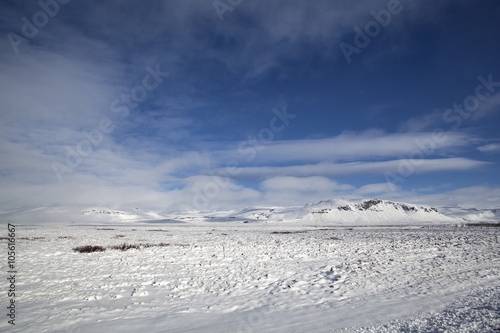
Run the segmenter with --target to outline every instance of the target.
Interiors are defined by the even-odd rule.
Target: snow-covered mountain
[[[470,208],[458,207],[443,207],[439,210],[444,214],[451,217],[464,220],[464,221],[472,223],[500,223],[500,209],[482,209]]]
[[[125,210],[112,209],[105,207],[83,207],[79,206],[61,207],[48,207],[42,206],[40,207],[21,207],[7,211],[0,211],[0,219],[5,222],[19,224],[96,224],[125,223],[138,222],[146,220],[162,219],[164,217],[153,212],[149,212],[136,208]]]
[[[253,210],[242,211],[237,217],[245,217],[254,221],[299,221],[307,223],[360,224],[366,225],[397,224],[449,223],[459,222],[457,218],[446,216],[440,213],[437,208],[376,199],[364,200],[355,200],[333,199],[311,204],[307,204],[302,207],[281,208]]]
[[[361,199],[357,200],[331,199],[301,206],[285,207],[250,207],[238,210],[180,213],[173,215],[144,210],[135,207],[128,209],[112,209],[104,207],[50,207],[20,208],[7,211],[0,211],[0,219],[5,222],[21,224],[42,224],[46,223],[79,224],[165,223],[194,223],[217,222],[262,223],[302,223],[306,224],[373,225],[440,224],[457,223],[495,223],[500,221],[500,209],[480,210],[471,208],[451,207],[440,208],[376,199]]]

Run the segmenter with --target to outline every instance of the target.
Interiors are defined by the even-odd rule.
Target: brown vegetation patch
[[[99,246],[87,245],[85,246],[80,246],[73,248],[73,251],[81,253],[82,253],[103,252],[104,250],[105,252],[106,248],[102,246]]]

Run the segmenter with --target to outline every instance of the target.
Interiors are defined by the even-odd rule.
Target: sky
[[[500,207],[500,2],[491,0],[453,0],[431,1],[392,0],[310,1],[285,0],[101,1],[55,0],[29,1],[0,0],[0,211],[5,212],[26,207],[100,206],[118,209],[139,208],[163,213],[187,211],[229,209],[250,206],[298,205],[333,198],[377,198],[440,206],[459,205],[480,208]]]

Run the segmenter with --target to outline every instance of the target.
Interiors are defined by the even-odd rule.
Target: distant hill
[[[361,199],[357,200],[331,199],[301,206],[283,207],[249,207],[244,209],[221,211],[192,211],[188,213],[168,214],[143,210],[137,207],[129,209],[112,209],[104,207],[22,207],[6,211],[0,211],[0,219],[6,223],[31,224],[128,224],[145,222],[150,223],[191,223],[218,222],[275,223],[284,222],[309,224],[370,225],[407,225],[465,223],[495,223],[500,221],[500,209],[481,209],[454,207],[444,207],[438,208],[427,206],[377,199]]]

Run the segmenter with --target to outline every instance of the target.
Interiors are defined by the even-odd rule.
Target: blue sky
[[[86,1],[1,1],[0,82],[0,210],[5,211],[21,207],[74,205],[119,208],[139,207],[160,212],[221,209],[255,205],[294,205],[331,198],[357,198],[374,197],[435,205],[460,205],[497,208],[500,201],[500,113],[500,4],[496,1],[327,1]]]

